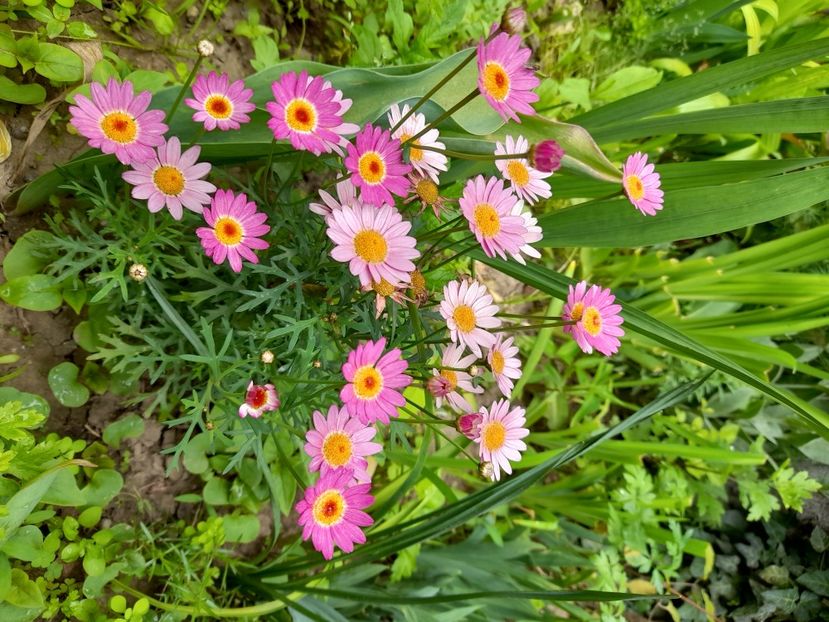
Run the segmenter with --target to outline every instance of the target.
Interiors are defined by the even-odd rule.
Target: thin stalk
[[[477,87],[456,104],[444,112],[436,119],[427,125],[418,133],[412,136],[402,143],[403,146],[415,140],[443,121],[451,116],[470,102],[480,94]]]
[[[457,217],[442,224],[434,229],[431,230],[422,236],[419,237],[419,240],[422,241],[430,238],[443,231],[445,228],[458,222],[464,217],[462,216],[457,216]]]
[[[550,327],[556,327],[575,324],[577,322],[571,321],[561,321],[559,322],[555,322],[527,325],[520,325],[504,326],[492,329],[493,332],[508,332],[515,331],[532,330]]]
[[[469,246],[463,249],[454,255],[442,262],[436,265],[431,267],[425,271],[430,272],[436,270],[470,252],[478,247],[480,245],[476,242]]]
[[[185,93],[189,88],[196,75],[201,64],[204,58],[201,54],[199,54],[191,70],[181,88],[170,110],[166,116],[165,121],[169,123],[175,113],[183,98]]]
[[[443,154],[449,157],[460,159],[482,161],[506,160],[511,159],[525,159],[530,157],[530,151],[516,154],[477,154],[462,152],[429,146],[419,145],[416,148]]]
[[[457,233],[469,228],[465,224],[448,230],[431,245],[422,255],[418,262],[418,266],[422,265],[429,257],[431,257],[437,246],[453,233]]]
[[[308,384],[331,385],[343,384],[341,380],[336,380],[310,379],[284,375],[274,375],[275,380],[299,384]]]

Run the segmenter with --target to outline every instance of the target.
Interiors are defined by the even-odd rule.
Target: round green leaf
[[[122,440],[126,438],[135,438],[141,436],[144,431],[144,422],[142,418],[135,414],[129,414],[107,425],[103,432],[103,439],[106,444],[114,449],[118,449]]]
[[[85,528],[92,528],[98,523],[101,518],[102,512],[102,506],[92,506],[83,511],[78,518],[78,523]]]
[[[0,100],[4,100],[23,105],[32,105],[42,103],[46,97],[46,91],[40,84],[25,84],[21,85],[17,84],[5,76],[0,75]]]
[[[8,281],[23,276],[28,276],[40,273],[43,268],[51,262],[54,257],[50,254],[43,251],[44,247],[54,240],[54,236],[48,232],[40,230],[30,230],[20,237],[6,256],[2,264],[5,277]]]
[[[116,595],[111,598],[110,603],[110,607],[114,612],[118,613],[122,613],[126,611],[127,602],[124,596],[120,595]]]
[[[76,365],[70,362],[64,362],[57,365],[51,369],[48,375],[48,383],[54,395],[62,405],[73,408],[78,407],[86,403],[89,398],[89,390],[78,382],[79,369]]]
[[[0,286],[0,298],[8,304],[32,311],[51,311],[59,308],[63,300],[59,287],[54,277],[41,274],[13,278]]]
[[[81,59],[75,52],[59,45],[48,43],[40,43],[40,55],[34,66],[36,72],[49,79],[61,82],[73,82],[80,81],[83,77],[83,63]]]

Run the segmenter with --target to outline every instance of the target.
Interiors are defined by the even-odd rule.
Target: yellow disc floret
[[[503,447],[506,439],[506,427],[499,421],[492,421],[482,426],[481,431],[481,446],[488,451],[492,452],[498,450]]]
[[[386,167],[384,162],[380,155],[374,151],[368,151],[359,158],[358,165],[360,175],[364,181],[373,185],[381,183],[385,179],[386,173]]]
[[[176,167],[167,165],[164,165],[154,169],[152,177],[154,185],[164,194],[172,196],[177,196],[183,192],[185,188],[185,179],[181,170]]]
[[[368,400],[373,400],[379,395],[383,388],[383,378],[380,372],[372,365],[365,365],[356,370],[353,381],[353,389],[355,394],[359,399]]]
[[[240,222],[233,218],[228,216],[223,216],[218,219],[214,226],[214,233],[218,242],[227,246],[234,246],[240,243],[244,233]]]
[[[138,131],[138,127],[134,117],[126,112],[117,111],[106,114],[101,120],[100,125],[104,134],[108,139],[121,144],[128,144],[134,142]]]
[[[477,227],[482,236],[486,238],[491,238],[497,235],[501,229],[500,218],[497,212],[493,206],[487,203],[483,203],[476,206],[474,210],[474,220]]]
[[[349,436],[343,432],[336,431],[328,434],[325,438],[322,445],[322,453],[327,463],[333,467],[340,467],[347,464],[351,458],[353,449],[352,442]]]
[[[346,510],[347,505],[345,499],[340,491],[335,489],[330,489],[319,495],[314,503],[312,511],[315,522],[319,525],[327,527],[333,526],[342,520]]]
[[[490,61],[485,64],[483,71],[483,84],[488,94],[496,101],[504,101],[508,96],[510,89],[510,79],[506,71],[502,65],[494,61]]]
[[[315,107],[308,100],[301,98],[296,98],[291,101],[285,109],[285,122],[292,130],[303,133],[311,132],[316,128],[317,118],[317,113]]]
[[[452,316],[459,330],[464,333],[469,333],[476,327],[476,317],[472,308],[467,305],[460,305],[455,308]]]
[[[354,238],[354,243],[355,251],[359,257],[368,263],[378,263],[385,260],[388,252],[388,245],[384,237],[378,231],[367,229],[357,233]]]

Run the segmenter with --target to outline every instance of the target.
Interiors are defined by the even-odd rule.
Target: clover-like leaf
[[[78,381],[79,369],[74,363],[68,362],[64,362],[57,365],[51,369],[48,375],[48,383],[56,399],[63,405],[72,408],[79,407],[86,403],[90,395],[89,390]]]

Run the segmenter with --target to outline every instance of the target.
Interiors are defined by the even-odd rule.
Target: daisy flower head
[[[391,417],[398,417],[397,409],[406,403],[401,391],[412,382],[412,378],[404,373],[409,364],[402,356],[401,350],[396,348],[384,354],[386,340],[384,336],[377,341],[368,341],[349,353],[346,363],[342,366],[342,372],[347,383],[340,392],[340,396],[349,414],[367,425],[379,420],[387,425]]]
[[[135,199],[147,199],[150,212],[159,212],[165,205],[175,220],[181,220],[183,213],[182,207],[201,214],[205,205],[211,202],[210,194],[214,193],[217,189],[215,185],[202,179],[211,171],[211,164],[207,162],[197,162],[201,148],[197,146],[190,147],[182,154],[180,140],[176,137],[171,137],[166,143],[162,143],[154,152],[153,158],[140,162],[132,162],[132,169],[123,173],[122,178],[134,187],[131,193]]]
[[[562,313],[564,319],[576,323],[563,326],[564,332],[570,334],[584,352],[590,354],[595,349],[606,356],[614,354],[620,347],[620,338],[625,334],[621,327],[623,320],[620,314],[621,306],[615,303],[615,297],[610,290],[594,285],[588,287],[587,281],[581,281],[576,286],[570,285],[567,300]]]
[[[268,125],[277,140],[289,139],[295,149],[308,151],[316,155],[333,152],[343,155],[342,148],[348,143],[343,135],[356,133],[360,127],[351,123],[343,123],[342,116],[351,108],[352,100],[343,97],[343,93],[333,88],[332,84],[319,76],[311,77],[305,70],[299,73],[287,72],[271,85],[275,101],[268,102],[266,107],[271,116]]]
[[[366,124],[362,130],[357,134],[353,143],[348,143],[344,164],[352,176],[353,183],[360,188],[360,197],[363,202],[379,207],[385,204],[394,204],[394,195],[405,197],[410,185],[406,176],[411,170],[411,165],[403,163],[401,144],[399,140],[392,138],[388,130]]]
[[[322,203],[310,203],[308,207],[310,211],[321,216],[327,220],[333,211],[341,209],[345,205],[353,206],[359,202],[356,193],[356,188],[349,179],[344,179],[336,184],[336,197],[324,190],[319,190],[319,195]]]
[[[366,543],[366,537],[360,528],[372,525],[374,520],[363,510],[374,502],[373,496],[369,494],[371,484],[352,484],[353,474],[349,469],[338,469],[321,476],[317,483],[306,489],[304,496],[296,505],[296,510],[300,515],[297,523],[303,527],[302,539],[306,541],[310,539],[315,549],[323,554],[324,558],[330,560],[333,556],[335,545],[345,552],[353,552],[354,543]]]
[[[268,248],[269,244],[261,239],[271,228],[265,224],[268,215],[258,211],[255,203],[248,200],[245,193],[235,194],[229,190],[216,190],[210,207],[205,209],[203,215],[208,227],[199,227],[196,232],[206,253],[216,264],[220,264],[227,259],[233,272],[241,272],[243,259],[253,263],[258,263],[258,258],[254,251]]]
[[[379,318],[385,309],[388,298],[400,305],[409,299],[405,294],[406,284],[393,284],[383,279],[378,282],[374,282],[369,286],[361,286],[361,291],[366,292],[374,291],[375,295],[375,317]]]
[[[256,109],[256,105],[250,102],[253,95],[253,90],[245,87],[244,80],[238,80],[231,83],[228,74],[219,74],[212,71],[206,75],[199,75],[195,80],[192,87],[193,98],[185,98],[184,103],[189,107],[197,111],[192,116],[193,121],[203,123],[205,130],[210,131],[217,129],[224,131],[239,129],[241,125],[250,121],[249,113]]]
[[[474,409],[458,391],[460,389],[472,393],[483,393],[483,388],[475,386],[472,382],[473,375],[460,369],[469,368],[477,359],[476,354],[470,354],[465,357],[461,356],[464,350],[462,346],[451,344],[445,347],[442,354],[441,361],[442,369],[432,369],[433,377],[427,381],[427,387],[436,399],[436,406],[441,407],[445,399],[457,412],[468,413]]]
[[[502,322],[496,315],[499,309],[484,285],[475,281],[464,280],[460,281],[451,281],[444,286],[443,299],[440,305],[440,313],[447,322],[452,341],[464,348],[468,347],[479,359],[482,355],[482,348],[491,348],[496,340],[495,335],[487,330],[500,327]]]
[[[410,274],[410,289],[413,301],[418,306],[424,304],[429,300],[429,292],[424,275],[417,269]]]
[[[529,435],[529,430],[525,427],[525,409],[519,406],[510,409],[510,403],[504,398],[493,403],[488,409],[484,407],[480,411],[482,418],[478,425],[478,436],[474,440],[479,446],[481,460],[493,465],[491,479],[495,481],[500,480],[502,470],[508,474],[512,474],[512,468],[510,462],[517,462],[521,460],[521,452],[528,448],[522,439]]]
[[[312,458],[308,468],[311,472],[318,471],[324,476],[330,472],[345,469],[351,470],[354,478],[359,484],[369,482],[371,478],[367,471],[368,464],[366,457],[380,452],[383,448],[379,443],[373,442],[376,432],[375,428],[366,425],[349,415],[347,409],[331,405],[326,417],[319,410],[313,413],[314,429],[309,430],[306,434],[305,452]]]
[[[413,174],[409,176],[411,183],[410,190],[410,194],[404,201],[405,205],[417,200],[421,201],[421,209],[419,213],[423,212],[427,206],[431,206],[436,218],[440,221],[440,215],[444,208],[446,199],[440,195],[440,190],[436,182],[429,177],[417,174]]]
[[[345,205],[341,209],[333,211],[327,221],[327,234],[335,245],[330,254],[337,261],[349,263],[350,272],[359,278],[361,285],[366,286],[385,280],[391,284],[409,283],[409,273],[416,268],[412,260],[419,256],[419,251],[415,248],[416,240],[408,234],[412,224],[403,219],[398,210],[389,204],[378,208],[360,203],[351,206]]]
[[[533,115],[534,111],[531,104],[539,100],[539,96],[532,91],[539,85],[540,81],[527,63],[531,55],[530,49],[522,46],[521,36],[501,32],[488,42],[482,38],[477,48],[478,82],[478,89],[493,109],[506,121],[512,119],[520,123],[517,113]]]
[[[245,402],[241,404],[238,410],[239,417],[244,418],[248,416],[255,418],[260,418],[263,412],[273,411],[279,408],[280,402],[277,392],[273,384],[259,385],[255,385],[251,380],[246,391]]]
[[[513,209],[513,215],[518,215],[523,219],[524,225],[526,231],[523,235],[523,242],[518,251],[509,253],[514,259],[523,265],[527,265],[522,254],[535,258],[541,258],[540,252],[531,246],[543,238],[543,229],[537,224],[537,220],[528,209],[524,209],[523,202],[518,202]]]
[[[503,178],[509,181],[512,189],[518,197],[524,200],[530,205],[542,198],[549,198],[552,194],[550,186],[544,179],[548,177],[553,173],[545,173],[532,167],[525,157],[517,157],[513,159],[496,159],[495,163]],[[515,139],[511,136],[507,136],[504,143],[496,142],[495,155],[514,155],[522,156],[529,151],[529,143],[522,135]]]
[[[71,118],[70,122],[80,134],[88,139],[88,144],[106,154],[114,154],[121,163],[126,165],[151,159],[155,154],[154,148],[164,143],[163,136],[169,128],[164,122],[165,113],[160,110],[147,110],[152,98],[150,91],[143,91],[135,97],[131,81],[120,83],[111,78],[105,87],[95,81],[91,85],[91,99],[79,94],[75,96],[75,104],[69,107]]]
[[[521,378],[521,362],[517,355],[519,350],[514,344],[514,337],[505,338],[499,333],[495,343],[489,351],[487,357],[487,361],[495,377],[498,388],[505,397],[509,398],[514,386],[513,380]]]
[[[436,128],[432,128],[416,139],[408,143],[409,147],[409,162],[416,172],[423,176],[428,177],[437,184],[439,173],[447,171],[448,159],[446,155],[432,150],[419,148],[424,147],[436,149],[445,149],[445,143],[438,141],[439,132]],[[401,144],[405,142],[425,129],[427,124],[425,115],[417,112],[408,117],[404,123],[398,127],[401,118],[409,112],[410,108],[406,103],[401,110],[397,104],[392,104],[388,114],[389,127],[395,128],[390,137],[399,140]]]
[[[648,163],[648,155],[637,152],[628,157],[623,167],[623,187],[629,200],[642,214],[652,216],[663,208],[663,192],[660,188],[661,180],[659,173],[655,172],[653,163]]]

